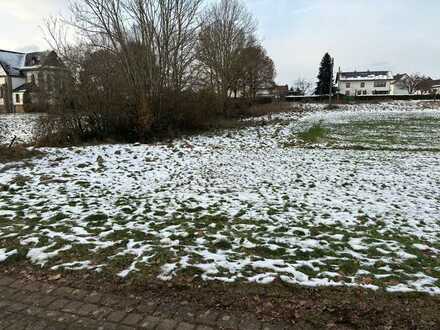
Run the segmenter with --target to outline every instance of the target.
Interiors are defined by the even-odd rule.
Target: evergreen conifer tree
[[[317,86],[315,90],[315,95],[328,95],[330,91],[330,81],[332,81],[332,87],[333,85],[333,68],[334,64],[333,59],[330,55],[329,53],[326,53],[323,58],[321,62],[319,70]]]

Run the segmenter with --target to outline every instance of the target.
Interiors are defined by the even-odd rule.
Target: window
[[[384,81],[375,81],[374,83],[374,87],[386,87],[386,82]]]
[[[346,96],[350,96],[350,91],[346,91],[345,94]]]
[[[34,84],[36,83],[36,79],[34,74],[31,74],[31,83]]]
[[[3,99],[4,97],[4,92],[3,89],[4,91],[4,87],[2,84],[0,87],[0,99]]]
[[[365,88],[365,82],[362,82],[361,84],[361,88]]]
[[[346,88],[350,88],[351,87],[351,83],[346,83]]]
[[[362,91],[358,90],[357,93],[358,96],[362,95]]]
[[[373,91],[373,95],[388,95],[389,93],[389,91],[375,91],[377,90]]]
[[[363,92],[363,95],[367,95],[367,91],[365,89]]]
[[[20,94],[16,94],[16,103],[19,104],[21,103],[21,99]]]

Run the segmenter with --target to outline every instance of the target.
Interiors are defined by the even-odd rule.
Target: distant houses
[[[61,63],[56,53],[51,51],[41,52],[24,53],[4,50],[0,50],[0,113],[16,113],[25,112],[25,106],[37,101],[32,96],[38,88],[43,88],[49,92],[55,89],[55,85],[57,84],[55,72],[59,71]]]
[[[336,83],[339,93],[348,97],[365,96],[382,96],[389,95],[393,96],[417,94],[422,95],[431,95],[440,94],[440,80],[435,80],[421,76],[416,75],[410,76],[407,74],[400,74],[394,75],[389,71],[360,71],[346,72],[338,71],[336,78]]]
[[[340,94],[347,96],[373,96],[388,95],[408,95],[409,92],[404,80],[405,75],[398,75],[394,76],[390,71],[378,71],[344,72],[340,71],[337,75],[336,82]]]

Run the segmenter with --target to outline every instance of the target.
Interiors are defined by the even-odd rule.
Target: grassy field
[[[335,112],[318,111],[304,117],[297,114],[277,114],[268,125],[178,139],[170,144],[143,145],[139,144],[45,149],[45,157],[26,163],[10,163],[0,169],[0,262],[11,264],[24,261],[52,270],[89,271],[122,278],[157,278],[164,280],[191,278],[209,281],[271,283],[276,280],[304,286],[357,286],[394,292],[414,291],[440,294],[440,160],[436,151],[440,126],[436,120],[440,110],[427,110],[424,118],[414,117],[410,104],[382,106],[347,107]],[[400,139],[394,139],[398,130]]]
[[[359,111],[354,111],[340,112],[336,111],[324,114],[313,114],[302,119],[296,128],[295,135],[308,146],[319,144],[319,145],[331,148],[382,150],[418,151],[431,151],[436,152],[440,151],[440,116],[437,110],[426,110],[402,111],[398,112],[391,110],[372,111],[359,113]]]

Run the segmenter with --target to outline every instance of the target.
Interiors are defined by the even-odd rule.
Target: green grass
[[[350,112],[338,114],[336,121],[331,117],[324,119],[303,131],[296,132],[295,135],[307,146],[313,147],[317,143],[325,144],[328,147],[336,149],[367,150],[421,151],[425,151],[440,152],[440,120],[438,115],[419,111],[415,112],[401,113],[388,112],[380,113],[364,113],[360,112],[358,116]]]
[[[327,132],[327,129],[322,126],[322,122],[320,122],[315,124],[304,132],[300,132],[298,135],[304,142],[309,143],[316,143],[323,138],[324,138]]]

